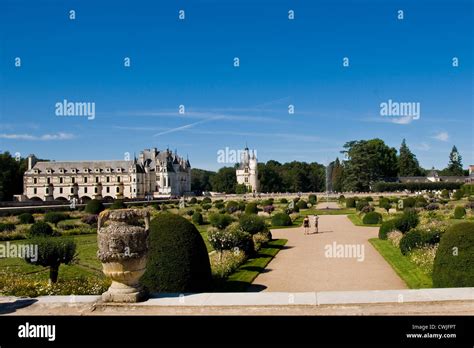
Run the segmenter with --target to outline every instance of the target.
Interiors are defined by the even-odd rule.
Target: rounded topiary
[[[202,214],[198,212],[195,212],[192,216],[192,220],[195,224],[200,225],[202,225],[204,221],[203,218]]]
[[[306,209],[308,208],[307,203],[307,202],[303,200],[299,200],[296,204],[296,206],[300,209]]]
[[[257,204],[252,202],[250,203],[248,203],[245,208],[245,213],[248,214],[257,214],[258,212]]]
[[[195,226],[183,217],[167,213],[159,215],[150,222],[149,253],[146,271],[141,280],[148,290],[154,292],[174,293],[197,292],[210,291],[212,280],[210,262],[204,241]]]
[[[403,255],[407,255],[411,250],[422,246],[423,244],[423,238],[421,232],[418,230],[414,229],[404,234],[399,244],[400,250]]]
[[[313,205],[317,203],[317,196],[313,194],[310,194],[308,197],[309,204],[310,203]]]
[[[214,206],[215,208],[220,210],[225,208],[225,204],[223,202],[217,201],[214,204]]]
[[[408,209],[404,211],[402,215],[395,220],[395,225],[396,229],[403,233],[407,232],[412,228],[416,227],[419,223],[419,219],[418,215],[415,210],[411,209]]]
[[[363,220],[362,222],[365,224],[378,224],[382,222],[382,216],[380,213],[372,211],[373,212],[368,212],[368,213],[364,215]]]
[[[379,229],[378,238],[381,239],[385,240],[387,239],[387,235],[388,233],[393,231],[396,230],[395,224],[395,220],[393,219],[391,220],[390,220],[383,222],[382,223]]]
[[[252,235],[265,230],[266,226],[265,224],[265,220],[261,217],[255,214],[244,214],[240,217],[239,222],[239,224],[242,230],[245,232],[252,234]]]
[[[35,222],[34,216],[30,213],[23,213],[18,216],[18,220],[19,220],[21,224],[31,224]]]
[[[462,222],[453,225],[443,234],[435,257],[433,269],[433,287],[474,287],[474,223],[470,222]]]
[[[204,204],[203,203],[202,208],[207,211],[208,210],[212,208],[212,205],[210,204]]]
[[[356,210],[358,211],[362,211],[365,207],[370,206],[369,202],[367,200],[363,199],[364,200],[357,201],[356,206]]]
[[[51,223],[56,225],[58,222],[69,219],[69,215],[64,213],[56,212],[49,212],[44,215],[44,221],[47,222]]]
[[[227,214],[218,213],[214,213],[209,215],[209,221],[212,226],[217,228],[222,229],[226,228],[233,220],[231,216]]]
[[[379,201],[379,207],[384,209],[388,212],[392,206],[389,199],[385,198],[381,198]]]
[[[15,230],[16,228],[15,224],[11,223],[0,223],[0,232],[10,232]]]
[[[111,210],[118,209],[122,209],[126,208],[125,204],[124,204],[123,200],[116,200],[110,205],[109,209],[113,209]]]
[[[271,223],[272,221],[272,226],[290,226],[292,225],[292,221],[289,215],[285,213],[276,213],[272,218]]]
[[[226,209],[228,213],[233,213],[239,210],[239,206],[238,202],[234,201],[228,201],[226,205]]]
[[[84,211],[90,214],[98,214],[105,209],[101,201],[95,199],[91,199],[87,204]]]
[[[284,204],[288,203],[288,200],[285,198],[281,198],[280,201],[280,203]]]
[[[462,219],[466,215],[466,211],[464,207],[460,206],[456,206],[456,208],[454,210],[454,218],[457,219]]]
[[[54,234],[52,227],[47,223],[43,221],[39,221],[32,224],[32,225],[29,230],[29,235],[30,237],[41,236],[50,236]]]
[[[189,201],[190,204],[196,204],[197,202],[197,198],[196,197],[192,197]]]
[[[441,197],[447,199],[449,198],[449,191],[447,189],[443,189],[441,192]]]
[[[201,203],[204,204],[210,204],[212,202],[211,198],[207,197],[206,197],[202,199]]]
[[[355,198],[349,197],[350,198],[346,198],[345,203],[346,201],[346,208],[355,208],[356,204],[356,202]]]

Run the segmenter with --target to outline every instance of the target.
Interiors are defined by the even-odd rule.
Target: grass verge
[[[409,261],[406,257],[401,254],[400,249],[395,247],[387,240],[381,240],[377,238],[373,238],[368,240],[391,266],[394,270],[407,285],[410,289],[432,288],[432,280],[430,276],[426,274],[414,264]]]

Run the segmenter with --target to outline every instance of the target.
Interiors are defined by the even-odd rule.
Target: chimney
[[[33,168],[37,161],[36,157],[32,154],[31,153],[28,157],[28,170],[31,170]]]

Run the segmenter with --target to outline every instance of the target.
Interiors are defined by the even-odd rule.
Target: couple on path
[[[318,221],[319,217],[316,215],[309,215],[311,216],[306,216],[303,221],[304,232],[305,236],[306,234],[310,234],[310,226],[314,228],[314,233],[318,233]]]

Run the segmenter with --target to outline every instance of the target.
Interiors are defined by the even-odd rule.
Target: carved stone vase
[[[150,215],[147,210],[133,209],[120,209],[116,210],[107,210],[100,213],[98,221],[98,257],[102,264],[104,274],[112,280],[112,284],[106,292],[101,295],[104,302],[139,302],[146,299],[146,294],[139,282],[140,277],[144,274],[146,268],[148,248],[148,237],[149,231]],[[144,220],[144,227],[141,226],[140,221]]]

